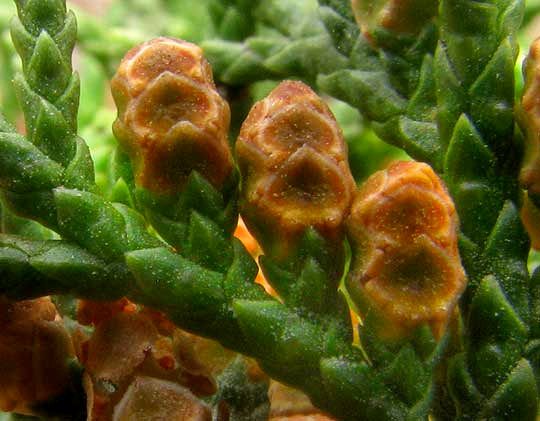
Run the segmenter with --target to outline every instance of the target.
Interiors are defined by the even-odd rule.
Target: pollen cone
[[[230,118],[229,105],[218,93],[214,84],[210,67],[198,46],[184,41],[168,38],[156,38],[132,49],[125,56],[111,82],[111,90],[118,109],[118,116],[113,125],[114,134],[132,161],[136,184],[158,194],[173,194],[181,191],[191,172],[195,169],[217,188],[221,188],[233,170],[232,157],[227,137]]]
[[[427,164],[415,162],[404,161],[391,164],[386,170],[378,172],[371,176],[357,193],[347,223],[347,227],[352,249],[351,271],[345,285],[363,316],[375,321],[376,329],[381,337],[391,339],[402,337],[421,324],[426,323],[431,327],[435,337],[440,337],[466,284],[466,277],[459,257],[457,240],[458,230],[458,220],[454,205],[442,182]]]
[[[342,224],[349,209],[355,184],[349,169],[347,158],[347,149],[342,133],[328,107],[306,84],[294,81],[284,81],[271,92],[268,97],[255,104],[242,126],[236,145],[236,154],[242,177],[241,213],[248,228],[259,242],[265,252],[273,257],[286,257],[308,227],[312,227],[331,241],[339,241],[342,237]]]

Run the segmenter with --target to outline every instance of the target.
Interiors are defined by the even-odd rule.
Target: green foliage
[[[0,84],[4,116],[0,116],[0,294],[16,300],[55,294],[105,301],[124,297],[165,312],[175,324],[255,359],[271,377],[304,390],[316,405],[342,420],[370,419],[385,420],[508,419],[533,420],[537,418],[540,381],[540,269],[532,270],[539,257],[530,253],[529,240],[519,218],[521,192],[517,177],[522,153],[522,135],[514,119],[517,32],[523,19],[530,22],[539,5],[518,0],[440,0],[438,16],[426,22],[415,34],[401,33],[376,25],[367,37],[356,24],[348,0],[194,1],[117,1],[102,22],[79,12],[79,41],[82,51],[81,82],[70,61],[78,32],[75,15],[67,10],[64,0],[15,0],[18,16],[10,23],[13,43],[22,63],[19,69],[6,38],[7,18],[15,8],[0,4],[0,56],[3,66]],[[135,186],[128,157],[114,145],[108,128],[114,113],[106,108],[105,81],[127,49],[153,35],[176,36],[200,42],[213,68],[216,81],[231,98],[233,118],[240,120],[264,81],[297,78],[341,102],[333,104],[350,146],[349,160],[356,179],[362,180],[387,158],[403,153],[430,164],[443,178],[455,202],[460,222],[460,253],[469,281],[459,305],[459,314],[442,337],[437,340],[427,326],[420,326],[404,340],[388,342],[360,326],[361,348],[355,344],[345,297],[338,287],[348,268],[346,244],[337,251],[316,231],[307,229],[300,247],[283,262],[264,255],[259,262],[281,300],[270,298],[254,281],[258,267],[242,244],[232,236],[237,216],[238,179],[234,177],[221,191],[214,188],[201,173],[193,172],[184,190],[173,197],[161,197]],[[224,371],[215,403],[227,401],[234,419],[264,419],[266,384],[249,384],[242,359]],[[26,134],[19,134],[10,122],[17,116],[16,96],[25,119]],[[380,145],[377,137],[401,150]],[[145,19],[150,11],[158,17]]]

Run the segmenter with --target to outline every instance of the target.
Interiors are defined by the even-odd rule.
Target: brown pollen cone
[[[88,421],[145,419],[152,420],[211,420],[210,409],[201,398],[213,395],[216,391],[216,377],[233,357],[232,351],[227,351],[214,341],[193,335],[176,328],[162,313],[146,307],[128,306],[125,299],[109,304],[85,303],[79,315],[93,321],[95,328],[91,336],[80,338],[79,357],[85,368],[84,385],[87,396]]]
[[[525,153],[520,174],[520,183],[533,195],[540,196],[540,87],[540,37],[531,45],[529,53],[524,63],[525,86],[520,107],[519,117],[526,134]]]
[[[531,239],[532,248],[540,249],[540,209],[538,205],[538,200],[531,200],[540,198],[540,37],[533,42],[530,48],[529,54],[523,64],[525,85],[521,103],[517,104],[517,116],[525,134],[525,149],[519,179],[521,184],[527,191],[522,206],[521,213],[522,221]]]
[[[328,239],[341,240],[342,223],[349,209],[355,184],[349,169],[347,158],[347,148],[340,129],[326,104],[305,84],[295,81],[283,81],[263,100],[255,104],[243,124],[236,145],[236,152],[242,178],[241,211],[246,225],[257,239],[266,253],[278,258],[287,256],[289,250],[308,227],[313,227]]]
[[[540,208],[536,206],[531,199],[527,196],[525,196],[523,202],[522,207],[520,211],[521,220],[529,235],[531,243],[531,247],[536,250],[540,250]]]
[[[156,38],[132,49],[125,56],[111,82],[111,90],[118,109],[118,116],[113,125],[114,134],[132,161],[136,184],[158,194],[173,194],[181,191],[192,170],[196,170],[217,188],[221,188],[233,170],[232,157],[227,137],[230,117],[228,104],[217,92],[209,65],[203,57],[202,50],[197,46],[188,42],[169,38]]]
[[[75,355],[69,335],[58,317],[55,306],[48,297],[22,301],[14,302],[0,296],[0,411],[11,412],[32,415],[32,405],[57,397],[69,386],[70,378],[69,362]]]
[[[336,421],[336,419],[331,417],[321,411],[312,404],[308,396],[299,390],[287,386],[272,379],[269,386],[268,395],[270,403],[270,408],[269,421]]]
[[[413,329],[423,323],[428,323],[436,337],[440,337],[466,284],[466,277],[459,257],[457,240],[458,230],[458,220],[453,202],[439,178],[427,164],[409,161],[394,162],[385,170],[373,174],[358,191],[353,203],[347,226],[353,253],[350,272],[346,284],[348,290],[363,316],[367,314],[379,323],[378,330],[381,337],[393,339],[405,336]]]

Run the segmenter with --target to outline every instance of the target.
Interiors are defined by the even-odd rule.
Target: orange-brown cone
[[[246,224],[266,252],[274,257],[285,257],[307,227],[313,227],[328,239],[341,239],[342,223],[349,209],[355,184],[349,169],[347,158],[347,148],[340,129],[327,106],[306,84],[294,81],[284,81],[273,90],[268,97],[254,105],[242,127],[236,145],[237,158],[242,176],[242,189],[241,212]]]
[[[203,57],[202,50],[197,46],[188,42],[169,38],[156,38],[132,49],[125,56],[111,82],[111,90],[118,109],[118,116],[112,128],[120,143],[132,160],[135,180],[138,185],[158,194],[173,194],[181,191],[191,171],[195,169],[217,188],[223,187],[233,168],[232,157],[227,137],[230,117],[229,105],[217,92],[209,65]]]
[[[68,333],[59,319],[54,305],[48,297],[16,302],[10,301],[0,296],[0,411],[32,414],[32,405],[55,397],[64,391],[70,380],[69,360],[74,357],[74,350]]]
[[[370,177],[356,195],[347,224],[353,255],[347,288],[363,316],[368,315],[376,322],[380,336],[390,339],[406,336],[411,330],[423,323],[429,324],[435,336],[439,337],[448,323],[458,299],[465,287],[466,279],[460,260],[457,241],[458,221],[453,202],[440,179],[427,164],[409,161],[392,163],[386,170],[378,172]]]

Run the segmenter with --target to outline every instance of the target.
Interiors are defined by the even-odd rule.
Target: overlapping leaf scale
[[[495,238],[502,239],[504,234],[513,234],[515,238],[513,242],[501,240],[499,255],[510,255],[512,248],[518,255],[517,260],[523,262],[526,256],[523,230],[519,230],[519,218],[514,212],[518,193],[516,180],[518,156],[513,151],[518,150],[514,136],[513,103],[513,67],[516,51],[512,38],[519,22],[521,2],[451,2],[441,2],[441,38],[435,55],[437,87],[437,100],[441,109],[438,117],[442,136],[447,138],[448,147],[444,159],[444,177],[455,200],[460,217],[462,234],[477,247],[477,251],[488,257],[496,249],[491,245]],[[467,269],[473,285],[478,285],[487,273],[477,270],[471,265]],[[515,224],[516,230],[502,234],[499,230],[507,230],[508,224]],[[468,261],[467,253],[475,247],[464,247],[464,260]],[[478,47],[474,54],[466,48],[476,43]],[[516,270],[516,276],[523,276],[523,270]],[[499,269],[490,267],[495,275]],[[454,87],[459,88],[459,95],[454,92]]]
[[[24,76],[21,74],[16,77],[16,87],[25,118],[29,137],[34,143],[39,142],[46,153],[54,159],[66,165],[73,156],[75,149],[76,118],[78,109],[79,89],[78,75],[72,73],[71,54],[76,40],[76,21],[73,13],[67,12],[65,4],[61,1],[51,1],[44,4],[37,1],[17,2],[19,16],[13,20],[11,30],[14,45],[22,60]],[[51,139],[42,139],[43,133],[55,133],[55,142]],[[42,23],[38,24],[31,19],[40,18]],[[51,153],[46,152],[50,147]]]
[[[374,337],[363,336],[362,344],[370,356],[376,357],[370,363],[344,358],[322,358],[321,363],[321,371],[327,391],[333,399],[332,404],[336,409],[351,419],[360,419],[411,420],[426,419],[431,410],[436,391],[433,376],[434,367],[438,364],[446,346],[446,339],[436,342],[428,328],[422,327],[416,333],[412,341],[387,346]],[[349,403],[349,399],[356,404],[352,408]]]
[[[56,293],[71,294],[90,299],[114,299],[122,296],[125,289],[126,273],[123,278],[116,268],[74,244],[59,240],[31,240],[23,237],[5,234],[0,234],[0,293],[12,299],[28,299]]]
[[[316,0],[304,0],[292,3],[278,0],[262,2],[255,7],[250,6],[254,20],[257,24],[253,33],[243,39],[220,34],[220,39],[206,40],[201,44],[209,61],[212,65],[216,79],[226,84],[243,86],[259,80],[298,77],[314,81],[317,74],[324,73],[346,66],[347,59],[335,49],[324,27],[318,18]]]
[[[464,297],[466,313],[466,329],[480,329],[491,321],[494,326],[501,327],[500,336],[466,344],[464,353],[456,356],[448,370],[449,381],[459,416],[472,416],[482,402],[487,402],[482,416],[494,416],[496,409],[529,419],[536,410],[536,384],[531,379],[531,365],[523,358],[528,339],[529,301],[526,263],[528,244],[513,201],[517,198],[515,162],[519,162],[519,147],[513,139],[513,64],[516,57],[514,34],[520,22],[523,4],[517,1],[480,2],[442,1],[440,8],[441,38],[432,58],[428,51],[421,66],[418,81],[409,96],[391,81],[384,64],[359,36],[356,47],[346,38],[341,49],[352,57],[354,52],[365,59],[351,59],[351,63],[359,63],[356,69],[340,70],[337,74],[320,76],[318,80],[322,88],[356,106],[370,119],[376,121],[377,132],[384,140],[395,142],[415,158],[429,162],[445,176],[460,215],[463,234],[461,242],[463,259],[469,273],[470,286]],[[332,27],[342,28],[351,17],[342,1],[321,1],[328,6],[325,19],[332,34]],[[415,126],[410,122],[411,116],[414,121],[427,121],[433,124],[430,130],[425,126],[413,136],[403,128]],[[516,322],[517,336],[495,322],[505,315]],[[511,399],[507,396],[510,389],[522,395]],[[402,140],[405,132],[414,141],[407,143]],[[535,348],[532,342],[527,348],[532,355]],[[489,360],[499,362],[488,369]],[[491,376],[482,381],[481,375]],[[498,303],[497,312],[492,303]]]
[[[50,189],[62,185],[66,187],[87,190],[94,190],[93,167],[87,146],[76,134],[77,126],[76,122],[79,96],[79,77],[71,71],[71,53],[75,44],[76,32],[75,16],[66,10],[65,2],[59,1],[40,2],[36,1],[18,1],[17,5],[19,16],[13,20],[11,30],[13,42],[22,60],[23,72],[15,76],[15,86],[26,122],[26,138],[16,133],[14,129],[4,124],[1,136],[2,159],[6,162],[2,167],[3,204],[19,215],[40,221],[56,229],[54,206]]]
[[[440,140],[437,124],[437,118],[433,55],[436,38],[436,27],[430,22],[416,35],[396,34],[379,29],[374,42],[369,40],[361,32],[352,14],[349,1],[337,0],[320,0],[320,15],[337,50],[349,59],[347,66],[330,72],[320,72],[317,79],[317,84],[321,90],[354,106],[371,121],[376,132],[383,140],[404,149],[408,154],[416,159],[428,162],[436,169],[441,170],[444,145]]]
[[[245,0],[229,0],[223,1],[217,0],[213,0],[208,3],[208,10],[215,27],[217,33],[221,39],[236,41],[241,41],[254,33],[255,29],[256,19],[254,19],[254,15],[261,2],[260,0],[253,1]]]
[[[529,247],[526,233],[521,224],[516,204],[518,193],[516,182],[519,157],[519,143],[514,136],[513,102],[514,98],[513,69],[517,51],[514,38],[523,10],[522,1],[469,2],[458,1],[443,1],[440,8],[441,36],[435,55],[437,87],[437,101],[441,110],[438,119],[442,138],[448,145],[444,160],[444,174],[460,217],[462,234],[461,253],[469,278],[469,286],[462,301],[463,326],[461,333],[464,347],[450,361],[447,367],[448,388],[455,405],[455,414],[459,419],[496,417],[500,414],[521,419],[535,419],[538,404],[537,387],[533,366],[526,358],[530,340],[529,277],[526,265]]]
[[[459,416],[463,418],[470,417],[490,418],[502,413],[517,419],[535,419],[538,405],[538,387],[535,373],[538,362],[535,352],[537,336],[534,332],[534,305],[537,292],[530,282],[526,265],[528,250],[528,241],[520,221],[517,209],[511,201],[506,201],[489,236],[483,249],[476,247],[477,255],[476,270],[470,270],[471,284],[463,304],[467,318],[463,334],[466,338],[462,352],[453,357],[448,366],[448,386]]]

